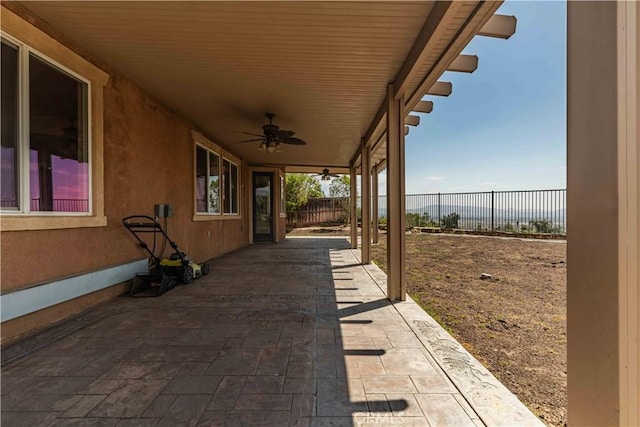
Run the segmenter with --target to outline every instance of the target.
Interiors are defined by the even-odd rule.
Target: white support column
[[[640,426],[640,371],[639,338],[640,319],[639,244],[640,154],[638,148],[639,95],[638,62],[640,11],[636,2],[568,2],[567,7],[567,220],[568,226],[567,245],[568,425]]]
[[[370,189],[371,185],[371,176],[370,172],[371,168],[371,149],[366,145],[364,139],[361,143],[361,157],[362,161],[361,168],[361,201],[362,223],[362,233],[361,246],[362,244],[361,261],[364,264],[371,264],[371,242],[370,238],[371,222],[371,193]]]
[[[357,237],[357,178],[355,166],[352,164],[350,167],[350,224],[351,246],[352,249],[357,249],[358,246]]]
[[[377,167],[373,167],[371,175],[372,183],[372,243],[376,244],[378,243],[378,239],[379,207],[379,190],[378,192],[379,182],[378,171]]]
[[[405,190],[404,127],[403,123],[404,115],[404,97],[402,93],[398,99],[393,97],[394,89],[390,83],[387,90],[387,157],[387,267],[388,271],[387,280],[387,297],[393,301],[400,301],[405,300],[406,293],[405,272]]]

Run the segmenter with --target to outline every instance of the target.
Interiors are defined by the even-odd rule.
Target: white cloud
[[[428,181],[443,182],[445,180],[444,177],[436,176],[429,176],[426,178]]]
[[[500,183],[491,181],[487,181],[485,182],[479,182],[474,185],[479,186],[495,186],[500,185],[498,184]]]

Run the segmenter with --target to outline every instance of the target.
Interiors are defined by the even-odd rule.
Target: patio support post
[[[404,94],[399,94],[398,98],[394,98],[394,89],[393,84],[389,84],[387,90],[387,145],[386,149],[387,169],[387,264],[388,268],[387,283],[387,297],[392,301],[405,301],[406,290],[405,277],[405,191],[404,126],[403,122],[404,116]]]
[[[350,166],[350,225],[351,247],[353,249],[357,249],[358,246],[357,237],[357,178],[355,166],[353,163]]]
[[[567,359],[568,425],[640,426],[640,280],[639,276],[640,196],[640,149],[638,141],[639,104],[640,94],[638,53],[640,49],[640,8],[637,2],[567,2],[567,224]]]
[[[362,223],[362,233],[361,246],[362,244],[361,261],[364,264],[371,264],[371,255],[370,257],[371,247],[370,233],[371,227],[371,193],[370,189],[371,185],[371,149],[363,140],[361,143],[362,162],[361,167],[361,201]]]
[[[372,216],[371,214],[372,222],[372,243],[377,244],[378,240],[379,206],[379,194],[378,188],[379,184],[378,177],[378,171],[377,167],[373,167],[371,172],[372,184]]]

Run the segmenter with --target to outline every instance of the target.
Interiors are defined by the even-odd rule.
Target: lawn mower
[[[123,224],[133,235],[138,241],[140,247],[149,252],[149,274],[143,275],[138,274],[134,280],[134,284],[131,291],[131,295],[153,288],[158,295],[162,294],[173,287],[177,283],[190,284],[194,279],[208,274],[210,268],[208,263],[195,263],[183,252],[179,250],[176,243],[172,241],[157,220],[149,216],[141,215],[134,215],[123,218]],[[153,244],[152,249],[141,237],[141,233],[151,233],[153,237]],[[167,258],[162,258],[166,247],[166,242],[170,245],[174,252]],[[156,255],[157,238],[159,234],[163,239],[160,254]]]

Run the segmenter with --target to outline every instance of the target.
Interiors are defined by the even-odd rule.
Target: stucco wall
[[[168,203],[174,206],[174,216],[168,219],[168,232],[181,249],[197,261],[207,260],[248,244],[248,232],[245,200],[241,200],[242,219],[203,221],[193,221],[194,173],[193,167],[194,149],[190,123],[163,108],[124,77],[112,73],[104,90],[104,202],[107,227],[27,231],[4,231],[1,235],[1,285],[3,293],[16,289],[48,282],[144,258],[145,254],[120,222],[124,216],[135,214],[153,215],[153,206],[157,203]],[[67,308],[54,307],[43,310],[57,313],[51,316],[41,313],[28,319],[19,318],[3,324],[2,340],[6,341],[14,335],[47,324],[78,310],[73,304],[66,304]],[[105,298],[85,298],[89,305]],[[112,292],[101,292],[106,296],[113,297]]]
[[[205,260],[246,245],[248,241],[244,220],[205,221],[193,222],[193,144],[189,123],[170,113],[147,97],[131,83],[122,77],[112,75],[104,93],[105,119],[104,144],[105,214],[108,220],[107,227],[75,229],[2,232],[2,287],[3,291],[77,274],[142,258],[144,254],[122,225],[121,220],[124,216],[135,214],[153,215],[153,206],[157,203],[168,203],[174,205],[174,216],[168,219],[170,236],[177,242],[180,248],[196,260]]]

